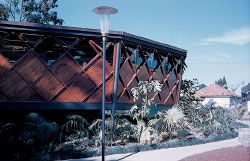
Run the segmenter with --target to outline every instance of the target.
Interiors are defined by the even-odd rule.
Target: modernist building
[[[76,109],[100,109],[102,90],[102,81],[101,77],[102,67],[102,58],[101,37],[100,30],[37,24],[0,21],[0,107],[9,109],[16,108],[61,109],[59,108]],[[139,81],[158,80],[163,84],[162,91],[154,95],[155,101],[159,106],[174,105],[179,99],[179,93],[182,74],[185,65],[184,61],[186,57],[187,51],[176,47],[151,40],[124,32],[115,31],[111,31],[106,48],[107,52],[106,67],[106,93],[107,109],[110,109],[113,101],[117,101],[117,109],[126,109],[130,107],[134,104],[130,89],[136,86]],[[114,74],[119,74],[118,80],[115,80]],[[118,73],[114,73],[116,65],[118,68]],[[117,81],[118,86],[114,87],[114,81]],[[116,62],[116,57],[119,57],[119,62]],[[112,98],[115,92],[117,97]]]

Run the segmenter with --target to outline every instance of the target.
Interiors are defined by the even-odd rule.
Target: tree
[[[227,82],[225,78],[225,77],[224,75],[222,79],[221,77],[218,81],[215,81],[215,84],[220,85],[220,86],[226,88],[224,89],[228,89]]]
[[[198,88],[199,90],[206,87],[206,85],[204,84],[200,84]]]
[[[9,16],[7,9],[5,6],[6,5],[0,4],[0,20],[8,20]]]
[[[57,0],[4,0],[5,2],[6,3],[0,2],[0,20],[17,21],[22,22],[26,22],[41,23],[46,24],[61,25],[63,24],[63,20],[59,18],[58,19],[57,12],[52,10],[58,7],[57,2]]]
[[[242,100],[245,101],[249,98],[250,98],[250,83],[248,83],[248,84],[241,88]]]
[[[236,92],[239,88],[244,86],[244,81],[240,82],[231,87],[231,91]]]

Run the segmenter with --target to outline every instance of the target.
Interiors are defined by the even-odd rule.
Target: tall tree
[[[0,1],[0,20],[7,20],[11,21],[28,22],[41,23],[46,24],[61,25],[63,24],[63,20],[59,18],[58,19],[57,12],[52,10],[58,7],[57,0],[4,0],[4,4],[3,2],[1,3]]]
[[[6,6],[2,4],[0,4],[0,20],[8,20],[9,16]]]
[[[221,77],[218,81],[215,81],[215,84],[220,85],[220,86],[225,88],[228,89],[227,82],[225,78],[225,77],[224,75],[222,79]]]
[[[199,90],[206,87],[206,85],[204,84],[200,84],[198,87]]]
[[[245,101],[249,99],[250,99],[250,83],[248,83],[248,84],[241,88],[242,100]]]

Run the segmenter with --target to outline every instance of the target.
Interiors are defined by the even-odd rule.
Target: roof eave
[[[56,34],[57,33],[62,33],[66,35],[68,34],[83,35],[87,36],[89,35],[97,37],[101,37],[100,30],[98,29],[82,28],[78,27],[60,26],[44,24],[25,22],[18,22],[6,21],[0,20],[0,29],[6,29],[31,31],[42,32],[52,32]],[[118,31],[110,31],[109,37],[112,38],[118,38],[124,40],[132,41],[141,43],[145,45],[146,46],[154,47],[160,50],[166,51],[171,53],[171,51],[174,55],[181,56],[185,59],[187,55],[187,50],[182,49],[174,46],[163,43],[158,42],[150,39],[139,36],[134,35],[126,32]]]

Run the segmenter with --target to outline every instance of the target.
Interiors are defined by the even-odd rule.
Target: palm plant
[[[122,116],[116,115],[115,114],[113,125],[113,130],[114,128],[113,135],[113,140],[116,142],[122,143],[134,141],[135,139],[135,126],[125,118],[120,117]],[[89,130],[90,130],[93,132],[95,141],[97,146],[101,142],[102,136],[101,124],[102,120],[101,119],[97,119],[89,126]],[[105,139],[110,140],[110,133],[112,124],[112,120],[111,118],[107,118],[105,121]]]
[[[158,131],[159,134],[162,139],[171,138],[175,137],[176,136],[178,131],[182,129],[186,124],[186,119],[184,114],[181,110],[176,107],[174,107],[170,109],[165,111],[165,110],[162,111],[157,114],[156,119],[151,120],[149,121],[149,125]]]
[[[71,141],[77,139],[79,139],[85,137],[89,137],[89,133],[88,128],[89,124],[82,116],[78,115],[68,115],[66,118],[68,121],[62,126],[60,136],[60,140],[61,140],[63,136],[67,141]]]

